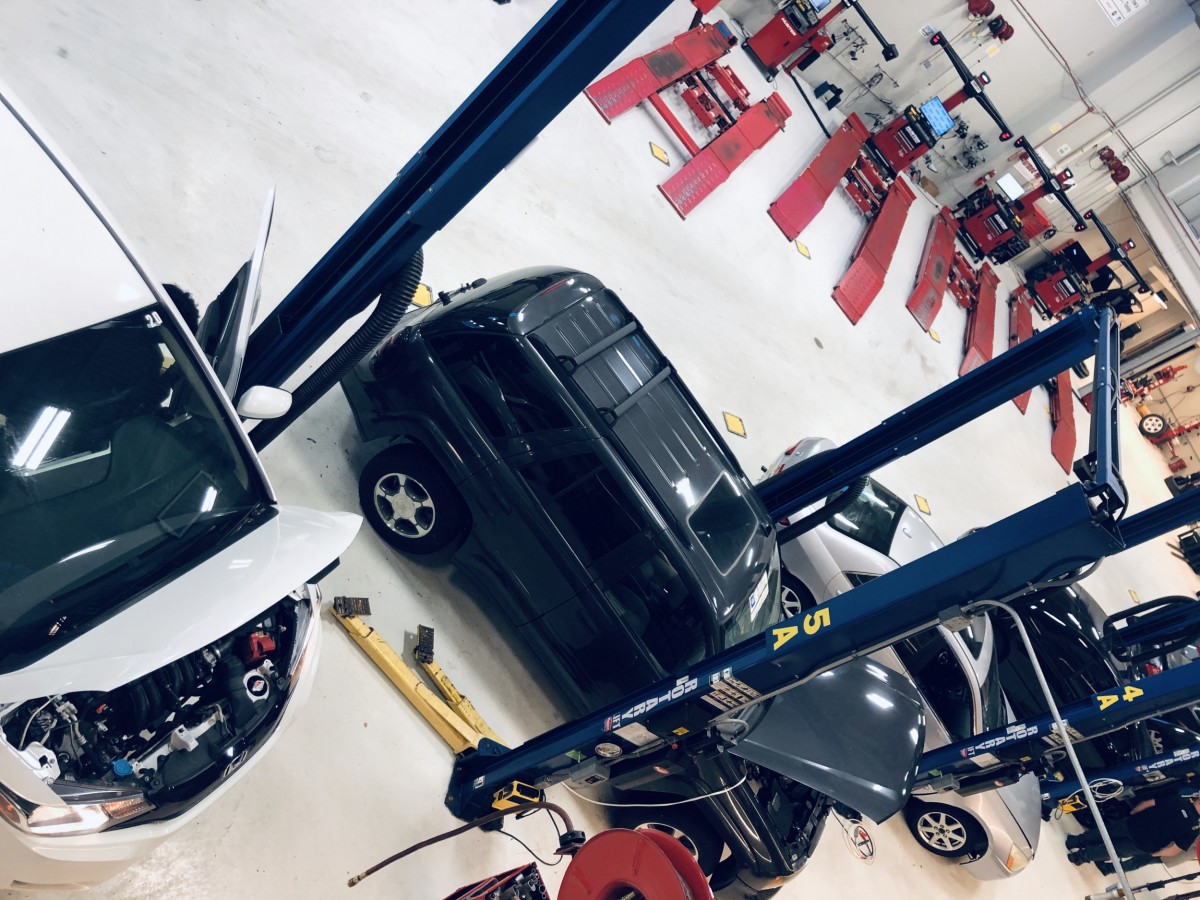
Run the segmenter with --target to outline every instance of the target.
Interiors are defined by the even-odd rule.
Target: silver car
[[[784,612],[789,615],[828,599],[942,547],[942,542],[919,513],[871,478],[861,496],[828,520],[780,546]],[[940,626],[897,643],[873,656],[884,665],[909,675],[924,696],[926,707],[925,751],[1007,724],[1014,718],[1000,687],[990,618],[979,614],[962,632],[952,632]],[[1035,856],[1041,824],[1038,780],[1031,774],[1012,785],[964,797],[952,792],[913,794],[904,813],[916,841],[933,854],[957,860],[980,879],[1001,878],[1019,873]],[[766,470],[771,476],[837,445],[825,438],[808,438],[790,447]],[[820,508],[820,503],[788,516],[794,522]]]

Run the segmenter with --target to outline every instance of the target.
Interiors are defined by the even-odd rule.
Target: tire
[[[724,842],[702,814],[685,806],[671,807],[632,807],[621,811],[616,818],[618,826],[632,830],[653,829],[677,838],[696,860],[706,877],[710,877],[720,861],[724,846]]]
[[[394,549],[410,555],[428,555],[445,549],[464,532],[468,522],[467,508],[459,492],[437,464],[423,450],[409,446],[396,446],[382,451],[369,461],[361,473],[359,484],[360,505],[368,523]]]
[[[1139,430],[1144,436],[1153,437],[1160,435],[1167,429],[1167,424],[1165,418],[1158,414],[1151,413],[1143,417],[1140,421],[1138,426]]]
[[[1057,227],[1050,227],[1043,232],[1042,239],[1049,240],[1053,238],[1057,235]]]
[[[905,818],[910,830],[917,841],[924,849],[940,857],[952,859],[976,854],[979,846],[985,842],[984,830],[973,817],[956,807],[914,800],[905,809]]]
[[[785,571],[781,571],[781,606],[784,617],[790,617],[812,608],[816,605],[815,599],[811,593],[800,580],[793,575]]]

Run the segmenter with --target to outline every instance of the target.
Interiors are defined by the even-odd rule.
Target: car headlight
[[[1030,861],[1029,857],[1014,843],[1010,848],[1005,866],[1009,872],[1015,874],[1023,870]]]
[[[155,807],[137,790],[118,786],[57,782],[51,786],[65,802],[61,805],[39,805],[25,804],[0,791],[0,817],[25,832],[38,835],[71,835],[95,833],[150,811]]]

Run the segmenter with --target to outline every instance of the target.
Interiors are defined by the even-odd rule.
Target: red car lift
[[[1031,150],[1025,137],[1019,137],[1014,145],[1027,151],[1026,156],[1037,170],[1042,180],[1042,185],[1011,201],[1000,191],[988,186],[981,188],[959,203],[955,211],[960,223],[959,238],[974,258],[979,261],[986,256],[996,263],[1005,262],[1029,248],[1029,242],[1023,234],[1022,217],[1027,215],[1037,200],[1052,193],[1076,221],[1075,231],[1085,231],[1088,224],[1066,197],[1066,183],[1073,175],[1068,168],[1056,175],[1049,170],[1035,151]]]
[[[957,223],[949,207],[943,207],[932,222],[925,245],[921,264],[915,285],[906,307],[923,329],[928,332],[942,305],[944,295],[948,285],[954,252],[954,245]]]
[[[752,107],[658,188],[682,219],[728,178],[730,174],[752,154],[782,130],[791,112],[777,92]]]
[[[1033,336],[1032,312],[1028,294],[1024,286],[1018,286],[1009,299],[1009,350]],[[1031,398],[1032,388],[1013,398],[1013,402],[1024,415],[1027,411],[1028,405]]]
[[[868,227],[850,267],[833,290],[833,298],[852,323],[857,323],[881,290],[909,209],[916,196],[902,176],[893,182],[878,214]]]
[[[809,52],[785,68],[805,68],[823,52],[833,46],[834,39],[824,31],[829,23],[844,12],[853,7],[882,46],[884,60],[888,61],[898,58],[898,52],[894,44],[888,43],[857,0],[840,0],[831,4],[826,0],[791,0],[777,12],[767,25],[746,40],[743,47],[756,64],[771,81],[791,58],[807,46]],[[820,11],[827,6],[823,16]]]
[[[954,297],[959,306],[965,310],[969,310],[974,306],[979,288],[976,271],[969,262],[961,253],[956,251],[952,260],[948,280],[948,289]]]
[[[660,91],[715,62],[737,44],[737,40],[724,23],[702,25],[676,37],[671,44],[629,62],[586,88],[584,94],[609,124],[619,115],[655,96]]]
[[[1073,402],[1073,393],[1069,371],[1059,374],[1050,393],[1050,409],[1053,430],[1051,440],[1051,453],[1066,473],[1070,474],[1077,441]]]
[[[993,358],[997,315],[997,297],[996,290],[1000,282],[998,277],[989,265],[985,262],[978,272],[978,286],[974,302],[968,310],[968,315],[964,346],[964,359],[959,371],[959,376],[964,375]]]
[[[802,174],[769,206],[768,213],[789,241],[795,240],[819,213],[834,191],[860,159],[860,152],[869,132],[857,115],[852,113],[817,154]]]
[[[1118,242],[1093,210],[1084,213],[1085,219],[1091,220],[1108,244],[1109,251],[1093,260],[1077,241],[1070,240],[1055,250],[1049,259],[1031,268],[1026,275],[1026,283],[1033,296],[1034,303],[1042,317],[1048,319],[1065,315],[1082,303],[1094,292],[1107,289],[1116,277],[1111,269],[1106,269],[1111,263],[1119,262],[1127,269],[1138,285],[1139,293],[1149,293],[1152,289],[1129,259],[1128,252],[1136,247],[1135,241]]]
[[[1001,129],[1000,141],[1011,140],[1012,132],[999,112],[984,93],[984,87],[991,82],[985,71],[975,77],[940,31],[929,40],[931,44],[942,47],[962,81],[963,87],[944,102],[935,97],[919,107],[911,104],[903,114],[868,140],[867,147],[892,175],[902,171],[925,154],[954,128],[954,121],[949,112],[971,99],[976,100]]]

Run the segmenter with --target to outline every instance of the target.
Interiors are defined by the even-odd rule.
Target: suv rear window
[[[688,519],[689,526],[720,571],[725,572],[739,559],[755,532],[758,522],[753,508],[727,475],[722,475]]]

